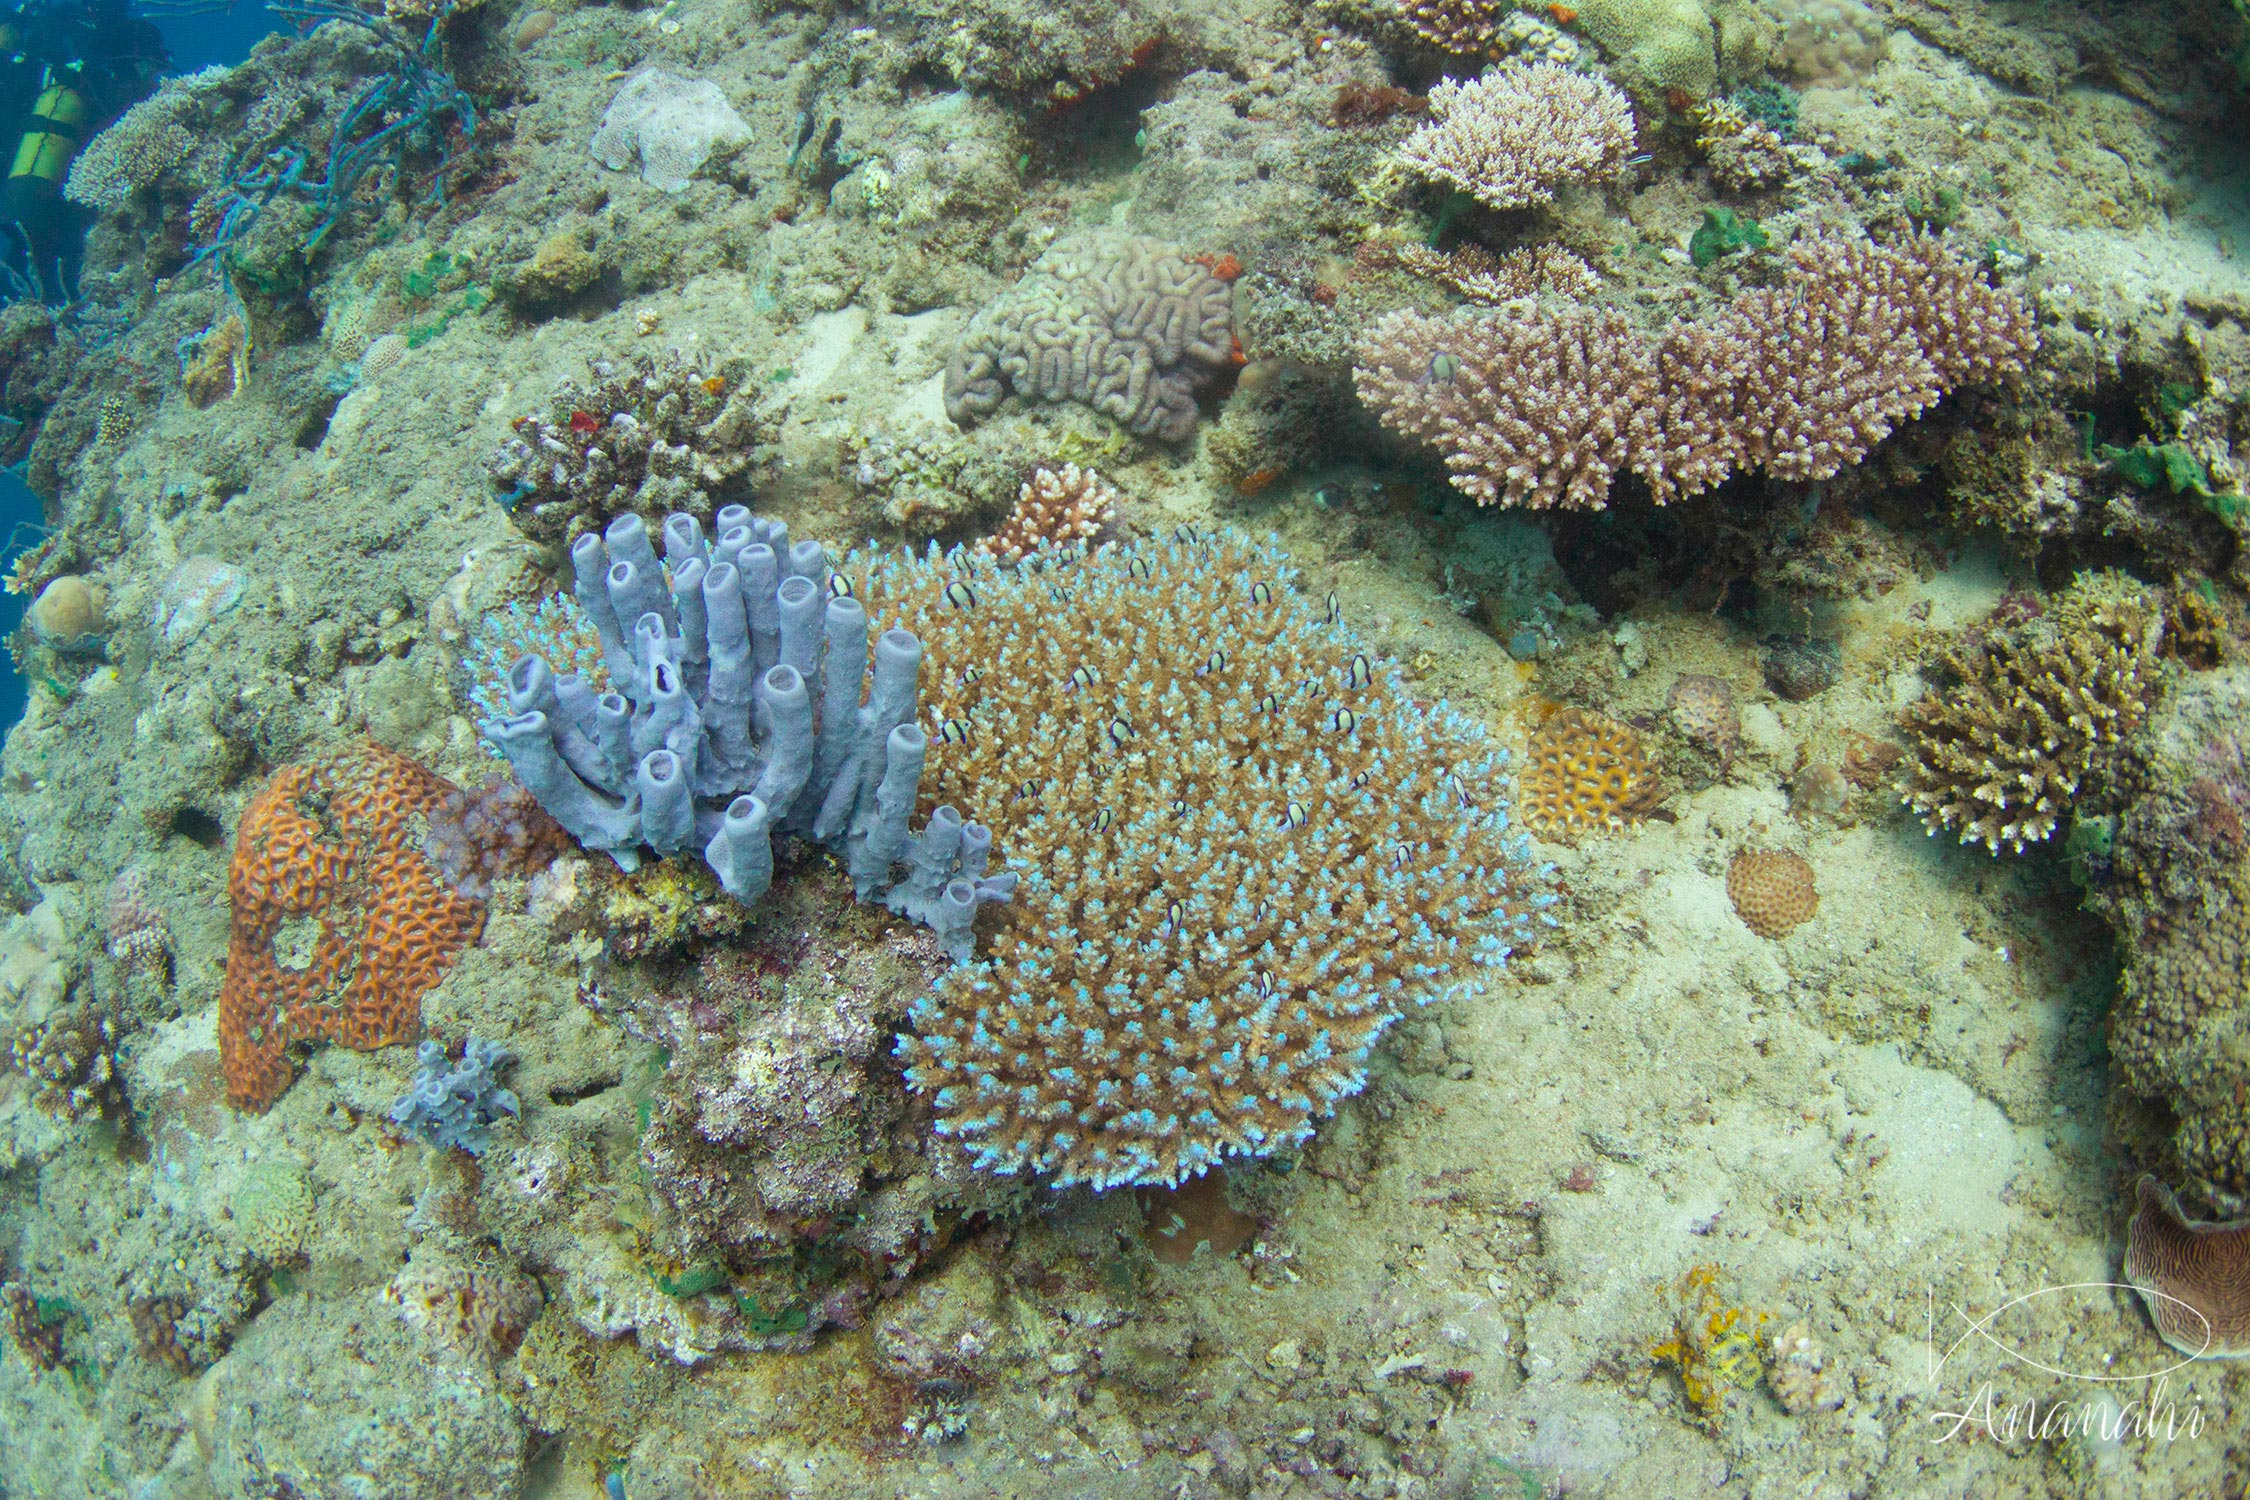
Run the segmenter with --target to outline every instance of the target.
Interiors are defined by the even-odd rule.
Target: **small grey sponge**
[[[442,1043],[424,1040],[418,1051],[418,1072],[414,1082],[388,1113],[388,1118],[437,1149],[459,1148],[480,1156],[489,1146],[489,1128],[500,1115],[518,1116],[518,1097],[497,1082],[496,1069],[516,1060],[501,1044],[482,1041],[472,1036],[465,1042],[463,1060],[456,1066],[450,1066]]]

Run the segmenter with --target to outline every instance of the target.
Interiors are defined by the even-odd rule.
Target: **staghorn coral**
[[[761,435],[750,388],[731,389],[724,378],[698,367],[674,351],[659,359],[644,355],[622,363],[599,357],[590,362],[588,383],[566,380],[551,394],[545,415],[518,418],[513,435],[492,455],[487,468],[518,528],[535,541],[568,542],[581,532],[597,532],[618,514],[707,509],[732,497]]]
[[[1551,62],[1511,61],[1470,82],[1440,81],[1429,92],[1430,121],[1399,146],[1398,159],[1410,168],[1502,210],[1544,202],[1563,184],[1610,181],[1622,175],[1634,148],[1634,121],[1626,95],[1603,80]]]
[[[1653,769],[1645,758],[1637,737],[1627,726],[1590,711],[1570,707],[1550,716],[1532,736],[1518,786],[1522,822],[1532,833],[1550,842],[1573,844],[1588,833],[1618,829],[1638,820],[1662,797]]]
[[[996,411],[1010,390],[1028,401],[1075,400],[1109,416],[1133,433],[1179,443],[1192,433],[1198,417],[1195,393],[1235,358],[1230,286],[1206,267],[1157,240],[1096,230],[1058,243],[1041,256],[1018,284],[975,316],[948,361],[943,387],[946,411],[964,429]]]
[[[1952,685],[1910,703],[1900,721],[1911,747],[1906,804],[1920,814],[1931,835],[1952,830],[1962,843],[1982,843],[1996,855],[2004,843],[2015,851],[2048,838],[2100,758],[2142,722],[2156,688],[2158,616],[2133,590],[2085,577],[2048,614],[2013,629],[1993,631],[1944,650],[1938,661]]]
[[[1763,191],[1785,184],[1797,170],[1781,135],[1769,124],[1751,117],[1737,102],[1713,97],[1700,103],[1690,112],[1697,129],[1696,145],[1709,164],[1714,178],[1724,186],[1739,191]]]
[[[1097,472],[1071,463],[1059,469],[1040,467],[1021,487],[1016,508],[998,531],[978,544],[978,550],[1005,563],[1014,563],[1034,554],[1078,544],[1090,544],[1116,521],[1117,491]]]
[[[2239,1357],[2250,1355],[2250,1220],[2222,1223],[2186,1220],[2171,1189],[2145,1173],[2136,1184],[2136,1211],[2130,1223],[2123,1267],[2125,1279],[2139,1292],[2160,1336],[2172,1347],[2192,1357]]]
[[[1368,259],[1391,262],[1410,272],[1440,282],[1473,301],[1497,304],[1548,292],[1572,298],[1586,298],[1600,289],[1601,279],[1582,257],[1555,243],[1543,243],[1496,253],[1470,242],[1443,253],[1412,242],[1369,252]]]
[[[1515,55],[1567,65],[1577,62],[1581,49],[1577,41],[1551,23],[1501,0],[1406,0],[1401,17],[1416,34],[1438,49],[1459,56],[1497,57]]]
[[[328,1039],[358,1051],[410,1038],[419,1028],[421,995],[440,981],[461,949],[476,941],[482,930],[484,906],[447,888],[420,852],[414,823],[440,805],[453,787],[410,760],[371,742],[358,742],[281,770],[243,812],[228,878],[232,920],[219,1023],[220,1054],[230,1102],[247,1112],[263,1112],[286,1089],[295,1072],[287,1049],[296,1042]]]
[[[749,142],[750,130],[716,84],[649,68],[628,79],[614,97],[590,146],[592,156],[612,171],[622,171],[637,159],[645,183],[671,195],[685,192],[692,178],[713,156],[731,153]]]
[[[1713,323],[1677,321],[1652,338],[1617,314],[1579,307],[1547,311],[1518,307],[1439,318],[1404,310],[1379,321],[1362,344],[1354,379],[1361,397],[1391,429],[1437,448],[1462,491],[1485,503],[1599,508],[1620,471],[1641,474],[1659,503],[1708,490],[1739,468],[1759,467],[1784,480],[1822,480],[1857,462],[1899,422],[1924,410],[1946,390],[2020,376],[2037,342],[2027,302],[1983,282],[1931,236],[1917,234],[1892,245],[1825,237],[1793,245],[1783,285],[1745,292]]]
[[[1415,705],[1393,667],[1375,665],[1349,631],[1293,593],[1287,562],[1272,548],[1182,530],[1171,542],[1049,556],[1040,567],[1003,571],[966,554],[852,559],[869,606],[899,615],[927,641],[940,741],[925,791],[990,821],[1024,882],[996,924],[986,960],[955,970],[914,1007],[900,1050],[911,1086],[934,1097],[940,1132],[964,1144],[978,1168],[1107,1186],[1180,1180],[1235,1154],[1264,1155],[1295,1143],[1361,1083],[1368,1050],[1404,1009],[1458,988],[1534,932],[1551,897],[1523,839],[1507,827],[1502,753],[1471,720]]]
[[[1792,851],[1746,849],[1737,851],[1729,862],[1725,883],[1730,902],[1745,925],[1761,937],[1779,941],[1816,914],[1819,899],[1811,865]]]

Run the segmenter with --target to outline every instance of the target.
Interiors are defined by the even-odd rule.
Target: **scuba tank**
[[[45,300],[66,300],[70,294],[63,268],[65,231],[76,226],[61,196],[62,185],[84,139],[93,108],[78,86],[75,64],[59,70],[51,64],[43,67],[40,88],[18,137],[4,188],[0,188],[0,214],[14,222],[29,252],[30,268]]]

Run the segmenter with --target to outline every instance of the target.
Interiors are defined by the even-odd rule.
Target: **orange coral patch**
[[[220,997],[219,1051],[230,1103],[260,1113],[288,1087],[295,1069],[286,1049],[298,1041],[330,1040],[360,1051],[411,1038],[420,1031],[420,997],[442,980],[458,953],[480,936],[485,906],[446,887],[420,852],[418,824],[452,789],[449,783],[396,753],[366,741],[281,770],[244,811],[228,880],[232,920],[226,973]]]

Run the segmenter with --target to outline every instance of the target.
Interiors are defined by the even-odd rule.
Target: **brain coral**
[[[1286,561],[1271,547],[1183,533],[1171,542],[1059,555],[1036,568],[1005,569],[971,555],[855,557],[848,565],[871,609],[899,619],[924,639],[936,732],[922,796],[990,823],[1023,883],[996,923],[985,960],[954,971],[914,1007],[900,1051],[915,1089],[935,1094],[940,1131],[962,1140],[980,1168],[1103,1185],[1178,1181],[1235,1154],[1264,1154],[1298,1140],[1360,1084],[1373,1042],[1407,1008],[1449,992],[1532,934],[1552,896],[1505,811],[1504,754],[1471,719],[1415,704],[1393,667],[1373,663],[1353,634],[1293,591]]]
[[[2141,1293],[2157,1330],[2169,1345],[2191,1356],[2238,1357],[2250,1354],[2250,1221],[2221,1224],[2186,1220],[2172,1191],[2150,1175],[2142,1175],[2136,1186],[2137,1211],[2131,1222],[2124,1265],[2125,1278]]]
[[[1921,815],[1931,834],[1952,829],[1963,843],[1981,842],[1996,854],[2004,842],[2016,851],[2047,838],[2076,799],[2081,781],[2107,750],[2141,723],[2153,693],[2158,616],[2130,588],[2090,576],[2080,581],[2044,616],[2021,628],[1971,639],[1942,653],[1940,663],[1955,685],[1909,704],[1901,721],[1912,748],[1907,804]]]
[[[281,770],[243,812],[229,875],[232,920],[219,1023],[220,1054],[231,1103],[261,1113],[287,1088],[295,1069],[286,1049],[299,1041],[330,1040],[367,1051],[410,1037],[419,1029],[421,996],[441,980],[457,955],[481,934],[484,906],[449,889],[420,852],[417,825],[455,789],[411,760],[370,742],[359,742]]]
[[[1571,845],[1586,833],[1616,829],[1638,820],[1659,795],[1654,770],[1645,758],[1637,737],[1628,727],[1596,713],[1574,708],[1554,713],[1532,737],[1518,789],[1524,823],[1537,837]]]
[[[947,365],[943,388],[947,415],[966,429],[998,408],[1011,388],[1021,397],[1049,402],[1073,399],[1111,417],[1130,431],[1175,443],[1189,436],[1198,420],[1195,392],[1235,359],[1230,287],[1201,264],[1183,258],[1175,248],[1147,238],[1097,231],[1059,243],[1043,254],[1019,283],[975,316]]]

